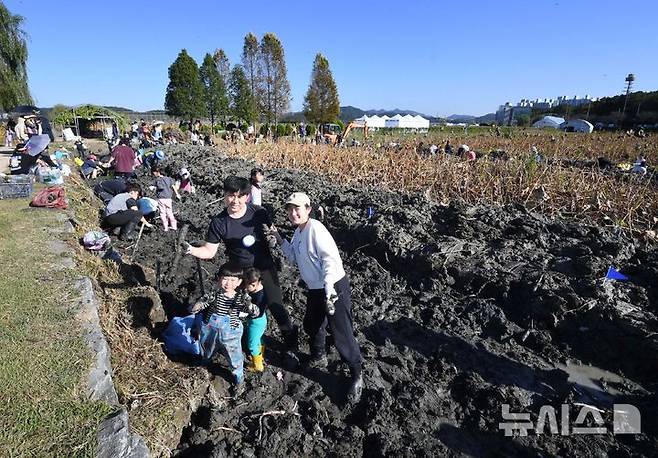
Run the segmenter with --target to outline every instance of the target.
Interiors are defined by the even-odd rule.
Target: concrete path
[[[0,172],[8,174],[9,172],[9,160],[11,155],[13,151],[13,148],[7,148],[3,146],[0,146]]]

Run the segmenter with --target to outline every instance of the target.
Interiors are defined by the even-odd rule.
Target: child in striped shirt
[[[194,305],[192,312],[201,312],[203,318],[200,322],[198,327],[193,330],[194,335],[198,335],[202,359],[208,365],[218,351],[227,358],[232,373],[234,377],[233,396],[237,396],[244,391],[244,366],[241,342],[243,331],[243,326],[239,318],[240,312],[244,310],[251,316],[257,316],[259,312],[258,307],[245,297],[245,293],[237,288],[242,284],[242,269],[226,264],[220,268],[218,275],[218,284],[219,288],[204,295],[201,300]]]

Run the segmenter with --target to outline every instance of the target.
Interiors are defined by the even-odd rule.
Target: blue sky
[[[260,37],[267,32],[275,32],[284,45],[293,98],[291,109],[301,110],[315,54],[320,51],[328,58],[338,86],[341,104],[367,109],[411,109],[431,115],[480,114],[494,111],[500,103],[521,99],[581,95],[603,96],[621,93],[627,73],[636,74],[636,90],[658,90],[658,34],[655,21],[658,16],[658,2],[632,0],[623,2],[578,0],[450,1],[337,1],[327,2],[205,1],[187,2],[120,0],[108,2],[4,0],[11,12],[26,16],[25,29],[30,36],[28,70],[31,90],[39,105],[91,103],[129,107],[138,110],[163,108],[168,68],[183,47],[200,63],[205,53],[223,47],[233,64],[239,62],[244,37],[249,31]]]

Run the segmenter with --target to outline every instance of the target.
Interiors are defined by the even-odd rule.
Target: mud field
[[[194,414],[181,439],[175,456],[380,456],[403,457],[442,456],[653,456],[658,448],[657,396],[658,336],[658,249],[620,233],[568,220],[550,219],[518,207],[497,208],[456,204],[446,207],[427,201],[425,197],[337,186],[313,174],[267,169],[263,202],[286,237],[293,234],[282,205],[292,191],[305,191],[326,209],[324,222],[336,240],[351,281],[355,327],[363,353],[366,388],[358,406],[346,407],[347,371],[333,350],[328,372],[285,368],[279,330],[271,317],[266,336],[266,371],[261,375],[247,374],[247,392],[238,399],[227,399],[226,370],[217,372],[215,392]],[[189,223],[188,241],[204,239],[210,216],[221,211],[221,180],[229,174],[247,176],[253,164],[224,157],[216,151],[202,147],[180,146],[164,148],[168,155],[166,170],[171,177],[183,165],[190,169],[199,193],[175,204],[179,224]],[[169,315],[182,314],[185,306],[199,296],[195,258],[183,256],[172,273],[178,234],[160,232],[145,232],[134,260],[154,269],[158,260],[162,268],[161,297]],[[501,428],[503,403],[513,412],[529,412],[534,425],[542,405],[554,406],[562,429],[560,406],[568,403],[572,427],[583,404],[598,408],[608,433],[593,435],[528,434],[524,437],[506,437]],[[305,297],[296,272],[281,261],[283,294],[296,323],[302,323]],[[633,404],[642,413],[642,434],[613,435],[613,403]],[[222,246],[214,261],[202,261],[206,284],[224,259]],[[631,278],[628,282],[602,280],[612,264]],[[302,361],[309,350],[302,336]],[[585,423],[593,424],[593,415],[588,415]],[[375,211],[368,219],[368,207]]]

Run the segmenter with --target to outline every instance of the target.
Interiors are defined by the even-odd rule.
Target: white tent
[[[397,114],[392,117],[386,120],[385,121],[385,127],[390,128],[396,128],[403,127],[399,124],[401,124],[403,118],[401,114]]]
[[[419,115],[413,116],[408,114],[403,116],[399,114],[397,114],[391,118],[390,118],[385,121],[385,126],[389,128],[421,129],[428,129],[430,124],[428,120]]]
[[[557,129],[565,122],[564,118],[553,116],[544,116],[543,118],[533,123],[533,128],[550,128]]]
[[[381,128],[385,127],[385,122],[384,118],[382,118],[376,115],[372,116],[363,115],[362,117],[358,118],[353,121],[354,122],[361,126],[364,124],[367,124],[368,128]]]
[[[430,120],[426,119],[419,115],[415,115],[414,118],[415,122],[418,127],[416,128],[425,129],[429,129],[430,124]]]
[[[560,127],[561,129],[570,132],[574,132],[589,133],[593,132],[594,128],[592,124],[585,120],[579,119],[575,119],[564,123]]]

